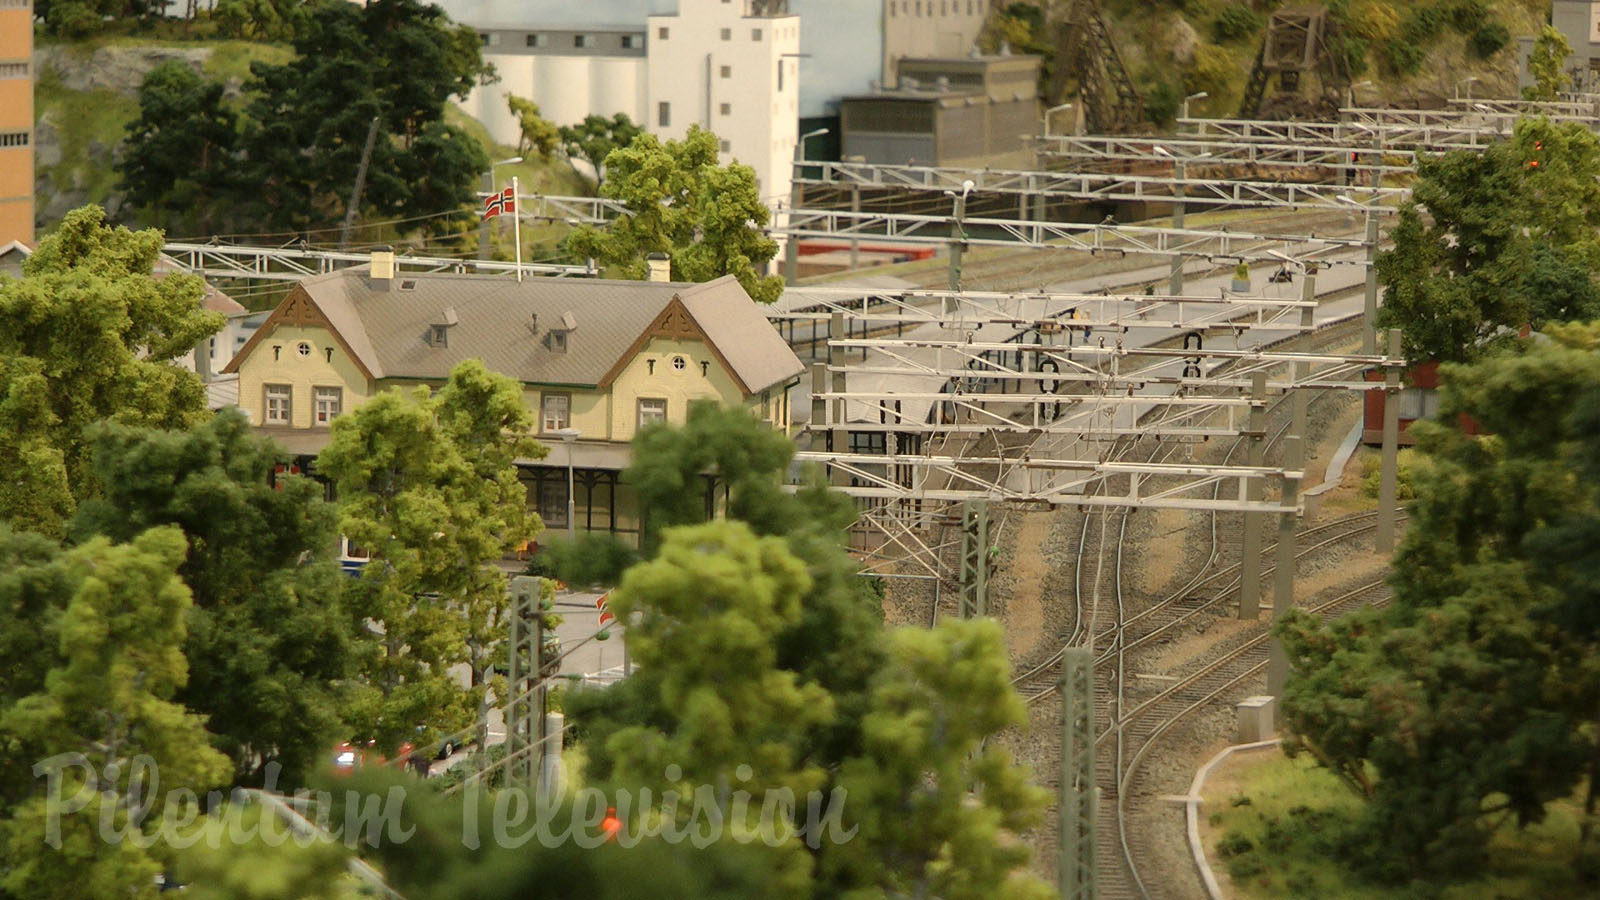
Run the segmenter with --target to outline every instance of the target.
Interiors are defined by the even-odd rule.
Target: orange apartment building
[[[34,128],[32,47],[33,43],[33,0],[0,0],[0,248],[18,240],[30,245],[34,242]]]

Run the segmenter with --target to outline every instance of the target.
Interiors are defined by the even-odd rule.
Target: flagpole
[[[514,242],[516,246],[516,270],[518,283],[522,282],[520,232],[520,206],[518,184],[518,178],[514,174],[512,181],[514,236]]]

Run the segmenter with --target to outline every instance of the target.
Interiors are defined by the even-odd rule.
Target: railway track
[[[1152,698],[1129,707],[1129,655],[1182,633],[1201,616],[1216,616],[1238,596],[1241,566],[1235,558],[1219,568],[1237,541],[1240,517],[1232,514],[1225,529],[1222,516],[1213,512],[1209,518],[1210,548],[1196,572],[1148,607],[1130,612],[1123,594],[1123,558],[1129,510],[1086,512],[1080,530],[1073,588],[1075,613],[1072,630],[1051,655],[1017,675],[1013,683],[1030,705],[1057,692],[1060,662],[1068,648],[1086,646],[1094,650],[1097,785],[1101,796],[1097,816],[1098,889],[1102,898],[1151,896],[1140,874],[1140,859],[1148,859],[1149,832],[1130,829],[1129,802],[1139,796],[1141,768],[1162,736],[1179,723],[1265,668],[1270,624],[1263,621],[1244,645],[1226,652]],[[1296,562],[1304,561],[1375,530],[1377,511],[1348,516],[1298,530]],[[1268,452],[1290,428],[1287,416],[1268,437]],[[1267,541],[1261,549],[1264,561],[1275,558],[1276,541]],[[1282,397],[1268,408],[1269,419],[1286,411]],[[1246,443],[1236,439],[1223,458],[1227,463]],[[1111,572],[1109,591],[1099,591],[1108,559]],[[1318,607],[1328,614],[1341,610],[1339,602]],[[1241,655],[1248,658],[1243,675],[1235,671]],[[1277,567],[1267,563],[1259,574],[1266,579]],[[1107,555],[1107,541],[1114,531],[1115,551]]]

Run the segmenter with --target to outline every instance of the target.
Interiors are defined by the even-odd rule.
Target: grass
[[[1207,851],[1214,870],[1231,875],[1233,886],[1230,896],[1241,898],[1361,898],[1365,900],[1407,900],[1424,895],[1446,900],[1497,900],[1501,898],[1582,897],[1572,866],[1581,812],[1580,802],[1563,801],[1552,804],[1547,821],[1520,831],[1508,825],[1492,838],[1481,873],[1474,880],[1424,885],[1387,885],[1358,880],[1343,862],[1342,837],[1350,832],[1360,811],[1360,800],[1307,756],[1292,760],[1277,753],[1233,763],[1237,778],[1207,791],[1210,830]]]
[[[65,88],[55,70],[46,68],[39,73],[35,91],[36,122],[48,115],[61,137],[61,162],[51,167],[41,167],[41,174],[47,175],[57,190],[85,189],[91,201],[103,203],[113,192],[118,176],[110,165],[110,152],[125,135],[126,125],[137,116],[137,101],[109,90],[75,91]],[[103,159],[94,159],[89,150],[92,143],[103,145],[105,155]]]

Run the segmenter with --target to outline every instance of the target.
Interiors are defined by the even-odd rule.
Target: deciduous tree
[[[215,745],[233,760],[235,781],[260,785],[270,762],[285,768],[278,785],[292,787],[326,764],[329,748],[344,735],[342,685],[353,673],[357,635],[366,633],[344,609],[345,580],[332,559],[336,546],[335,507],[323,499],[323,487],[307,477],[273,477],[275,465],[288,458],[272,441],[254,436],[245,417],[234,409],[184,433],[107,424],[97,429],[92,442],[94,471],[104,494],[81,505],[72,531],[79,540],[98,533],[123,542],[152,527],[171,524],[181,528],[190,547],[178,571],[193,595],[183,647],[191,675],[175,699],[207,718]]]
[[[1524,325],[1539,328],[1560,318],[1590,318],[1600,314],[1593,278],[1600,265],[1600,140],[1580,125],[1537,119],[1520,119],[1512,138],[1476,152],[1458,151],[1419,162],[1421,178],[1390,234],[1395,246],[1378,257],[1379,276],[1386,289],[1379,323],[1402,328],[1407,356],[1417,360],[1470,361],[1513,337]]]
[[[645,257],[653,252],[671,255],[674,278],[690,281],[705,281],[732,274],[755,301],[773,303],[782,291],[782,278],[758,273],[776,254],[777,244],[760,232],[771,215],[758,193],[754,170],[737,162],[719,167],[716,136],[694,124],[684,139],[663,142],[651,134],[642,135],[606,157],[607,176],[599,195],[623,203],[629,211],[602,231],[587,225],[574,230],[564,245],[579,258],[592,257],[620,271],[625,277],[641,279],[647,275]]]
[[[1286,720],[1318,758],[1368,800],[1366,815],[1371,854],[1384,876],[1469,869],[1499,818],[1539,821],[1549,800],[1567,795],[1600,764],[1595,736],[1600,725],[1600,632],[1593,576],[1600,566],[1600,497],[1591,474],[1600,415],[1600,327],[1553,326],[1554,341],[1444,369],[1440,422],[1417,422],[1416,503],[1393,570],[1394,605],[1321,626],[1303,613],[1288,619],[1283,634],[1295,671],[1285,695]],[[1454,423],[1467,414],[1493,436],[1469,437]]]
[[[1523,90],[1524,99],[1539,101],[1554,101],[1564,91],[1570,87],[1571,79],[1564,69],[1566,61],[1571,55],[1571,47],[1560,30],[1551,25],[1545,25],[1535,40],[1533,49],[1529,59],[1529,73],[1535,82]]]
[[[195,375],[171,363],[221,327],[221,316],[201,309],[202,281],[190,275],[150,276],[163,240],[159,232],[106,227],[103,210],[89,205],[71,212],[25,263],[22,280],[0,280],[0,452],[18,463],[0,484],[0,521],[61,537],[76,502],[99,490],[91,465],[86,426],[104,420],[161,428],[184,428],[206,416],[204,387]]]
[[[9,798],[0,831],[0,893],[27,898],[102,898],[153,897],[163,856],[145,840],[104,840],[103,833],[147,835],[155,822],[142,819],[141,803],[157,802],[178,788],[200,793],[227,780],[227,758],[209,746],[202,719],[172,700],[188,676],[181,648],[190,596],[176,572],[186,546],[178,528],[153,528],[128,544],[114,544],[102,536],[42,563],[48,571],[25,574],[31,582],[65,591],[42,598],[41,620],[33,624],[48,671],[33,691],[0,711],[0,741],[12,766],[22,759],[53,760],[55,797],[36,790],[30,796]],[[63,801],[84,800],[81,810],[62,815]],[[47,843],[53,818],[59,821],[54,841]]]
[[[423,387],[409,393],[387,390],[334,422],[332,440],[319,456],[316,467],[334,483],[340,505],[342,533],[371,552],[373,558],[352,592],[355,611],[382,627],[381,651],[367,663],[367,683],[377,692],[357,715],[364,719],[363,731],[391,747],[412,736],[418,724],[453,732],[465,724],[481,701],[504,623],[507,596],[504,576],[492,563],[539,529],[512,461],[543,456],[544,450],[528,437],[532,423],[516,383],[473,360],[458,365],[437,395]],[[449,666],[470,663],[473,689],[460,691],[446,673]]]
[[[506,98],[509,110],[518,122],[520,132],[518,154],[537,153],[542,160],[548,161],[561,142],[561,135],[556,126],[544,118],[537,103],[527,99],[508,94]]]
[[[588,162],[595,172],[597,190],[604,182],[606,175],[606,161],[612,151],[629,146],[635,138],[644,132],[624,113],[617,113],[610,118],[597,115],[589,115],[578,126],[563,126],[558,130],[563,150],[570,159],[582,159]]]

